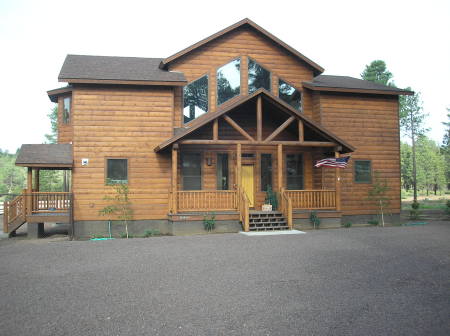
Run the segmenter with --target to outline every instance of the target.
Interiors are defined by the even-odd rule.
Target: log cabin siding
[[[97,213],[108,203],[103,199],[105,194],[111,194],[112,187],[105,185],[105,171],[106,158],[128,158],[128,179],[135,220],[167,218],[168,208],[168,193],[171,183],[169,155],[155,154],[153,149],[157,144],[172,136],[173,124],[174,95],[172,88],[154,87],[150,88],[78,88],[73,91],[74,102],[72,109],[74,134],[73,145],[74,168],[73,173],[73,191],[75,195],[74,210],[75,220],[106,220]],[[81,158],[89,158],[89,166],[81,166]]]
[[[302,91],[302,81],[310,81],[313,77],[313,71],[307,64],[296,59],[286,51],[252,29],[241,27],[197,49],[175,61],[169,66],[169,70],[183,72],[188,82],[195,80],[207,74],[209,81],[209,112],[217,111],[216,86],[216,71],[221,66],[240,56],[249,56],[272,73],[271,86],[274,95],[278,95],[278,78],[282,78]],[[247,78],[247,57],[241,57],[241,95],[246,95],[248,91]],[[312,103],[310,94],[305,94],[303,98],[304,114],[311,118]],[[181,117],[182,109],[174,115],[175,124],[180,128],[183,122]]]
[[[344,215],[352,215],[376,213],[377,208],[367,198],[367,193],[374,183],[354,183],[354,160],[372,160],[372,180],[374,180],[374,172],[379,170],[381,178],[386,179],[390,188],[388,195],[391,199],[390,210],[394,213],[400,213],[400,145],[398,107],[398,96],[350,94],[320,93],[320,105],[322,120],[322,125],[353,145],[357,149],[352,155],[348,169],[341,169],[342,203],[342,210]]]

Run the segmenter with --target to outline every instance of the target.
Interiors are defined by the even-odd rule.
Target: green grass
[[[445,199],[440,199],[436,200],[419,200],[418,202],[420,205],[419,210],[430,209],[435,209],[444,210],[447,208],[446,205],[447,200]],[[402,210],[410,210],[412,202],[410,201],[402,201]]]

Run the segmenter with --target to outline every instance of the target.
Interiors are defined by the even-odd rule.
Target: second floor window
[[[64,124],[68,124],[70,123],[71,105],[71,97],[67,97],[63,98],[63,106],[62,117],[62,121]]]
[[[218,69],[217,74],[217,104],[219,105],[236,96],[240,94],[240,58],[239,58],[232,61]]]
[[[263,88],[270,91],[271,83],[271,73],[267,70],[261,66],[255,61],[250,58],[248,60],[248,88],[249,94],[253,93],[260,88]]]
[[[184,87],[183,92],[184,102],[183,107],[184,123],[188,122],[195,119],[208,111],[208,76],[206,75],[192,82]]]
[[[298,110],[301,110],[301,92],[286,82],[280,79],[279,80],[279,97],[284,101],[293,107]]]

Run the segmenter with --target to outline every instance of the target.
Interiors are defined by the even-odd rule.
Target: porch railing
[[[286,190],[285,193],[291,200],[293,209],[304,209],[313,210],[315,209],[332,210],[336,209],[336,190]]]
[[[68,212],[70,209],[70,192],[33,192],[31,195],[31,213],[54,212]]]
[[[212,191],[202,190],[196,191],[177,191],[177,197],[172,201],[177,202],[177,210],[180,211],[237,211],[237,194],[235,190],[216,190]]]

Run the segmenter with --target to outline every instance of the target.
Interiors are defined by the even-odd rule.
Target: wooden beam
[[[27,177],[27,193],[28,195],[26,197],[26,213],[30,215],[31,215],[32,208],[31,204],[32,200],[32,185],[33,187],[32,180],[32,176],[33,168],[29,167],[28,166]]]
[[[341,183],[340,168],[335,168],[336,182],[335,181],[336,197],[336,211],[341,211]],[[335,158],[339,158],[340,155],[339,152],[335,152]]]
[[[269,142],[263,141],[256,141],[234,140],[198,140],[192,139],[194,140],[183,140],[179,141],[179,144],[186,145],[234,145],[238,144],[245,145],[277,145],[281,144],[287,146],[313,147],[335,147],[337,143],[329,142],[305,141],[304,142],[294,141],[273,141]]]
[[[236,149],[236,184],[239,190],[241,186],[241,160],[242,156],[241,149],[241,145],[242,144],[238,143]]]
[[[279,192],[281,192],[283,187],[283,162],[282,155],[283,157],[282,150],[282,144],[278,144],[277,149],[277,183]]]
[[[265,139],[265,142],[268,142],[272,140],[278,135],[287,127],[296,119],[294,116],[291,116],[271,134]]]
[[[305,141],[304,140],[304,125],[302,121],[303,120],[298,119],[298,127],[299,139],[297,139],[301,142]]]
[[[173,214],[177,213],[177,187],[178,183],[177,179],[178,157],[178,146],[173,145],[172,150],[172,209],[171,209]]]
[[[218,119],[215,119],[213,123],[213,140],[218,140]]]
[[[262,141],[262,100],[261,96],[258,96],[257,101],[257,107],[256,111],[257,113],[257,139],[258,141]]]
[[[252,137],[243,129],[232,119],[228,116],[227,115],[223,115],[224,120],[228,122],[233,128],[246,138],[251,141],[255,141],[253,137]]]

